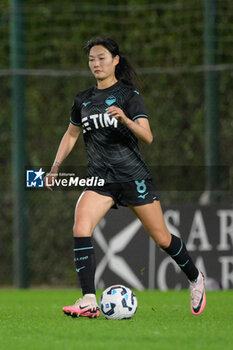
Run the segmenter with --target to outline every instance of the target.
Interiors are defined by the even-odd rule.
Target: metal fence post
[[[213,68],[217,63],[217,48],[218,44],[217,25],[217,0],[205,0],[204,5],[204,62],[206,67],[204,79],[205,77],[205,154],[206,176],[206,190],[210,191],[209,202],[214,202],[218,201],[217,191],[219,183],[219,175],[220,155],[220,140],[219,135],[220,131],[219,114],[219,73]]]
[[[13,203],[13,218],[14,240],[13,254],[14,264],[14,286],[18,288],[27,288],[29,279],[27,250],[28,238],[27,205],[27,201],[25,189],[25,171],[26,159],[25,136],[25,77],[16,72],[13,71],[12,80],[12,181]],[[24,45],[23,10],[24,0],[11,0],[10,41],[10,52],[11,68],[12,70],[24,68]]]

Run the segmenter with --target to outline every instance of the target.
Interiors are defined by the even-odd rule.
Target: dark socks
[[[96,265],[94,251],[91,241],[91,237],[74,237],[74,253],[75,257],[74,259],[77,273],[79,278],[80,284],[83,294],[83,295],[91,293],[91,294],[95,294],[95,286],[94,281]]]
[[[172,239],[169,247],[164,249],[174,260],[179,266],[186,275],[188,277],[189,281],[194,281],[197,279],[199,272],[197,268],[195,266],[189,254],[183,241],[179,238],[171,234],[172,238]]]

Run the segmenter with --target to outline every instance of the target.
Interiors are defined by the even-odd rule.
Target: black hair
[[[135,71],[131,65],[127,57],[121,52],[117,43],[112,39],[108,37],[100,36],[102,37],[91,38],[93,39],[89,40],[85,46],[85,51],[86,51],[88,55],[90,51],[93,46],[100,45],[106,48],[112,55],[112,57],[114,57],[118,54],[120,58],[115,70],[115,75],[117,79],[128,85],[133,86],[139,87],[140,86],[140,82],[138,77]]]

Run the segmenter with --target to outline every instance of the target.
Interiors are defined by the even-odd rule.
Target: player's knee
[[[83,222],[75,222],[73,228],[73,236],[76,237],[87,237],[92,235],[92,231],[90,225],[82,223]]]

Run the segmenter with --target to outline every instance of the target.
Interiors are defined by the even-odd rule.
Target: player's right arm
[[[57,177],[60,165],[61,165],[64,160],[65,160],[72,150],[79,136],[81,131],[81,127],[74,125],[70,123],[68,128],[63,137],[58,148],[57,153],[49,174],[47,174],[44,181],[45,181],[45,185],[48,189],[52,190],[52,188],[48,185],[52,183],[52,179]]]

